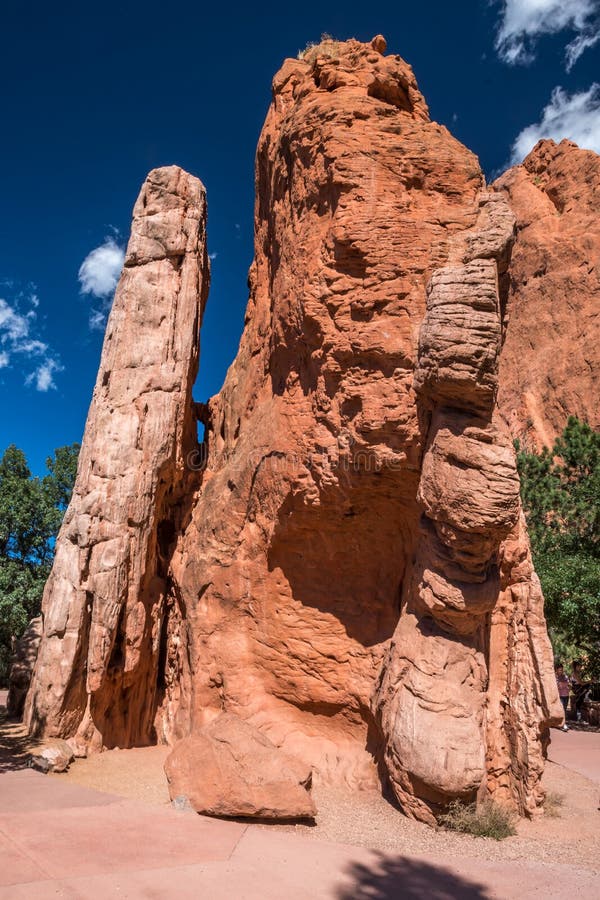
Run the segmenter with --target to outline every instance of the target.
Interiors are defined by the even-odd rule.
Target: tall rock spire
[[[43,599],[44,629],[41,647],[24,717],[32,729],[50,735],[73,734],[84,747],[125,746],[154,740],[154,719],[161,692],[159,661],[167,613],[168,561],[191,485],[186,457],[198,445],[191,390],[198,370],[200,322],[208,289],[209,271],[205,243],[206,205],[202,183],[175,166],[151,171],[134,207],[131,237],[107,327],[98,376],[88,416],[72,499],[57,541],[55,560]]]

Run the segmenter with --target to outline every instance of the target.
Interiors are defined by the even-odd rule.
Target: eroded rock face
[[[314,818],[316,810],[310,794],[311,782],[311,767],[282,752],[258,730],[232,713],[223,713],[204,728],[178,742],[166,761],[165,766],[172,801],[181,803],[183,798],[196,812],[223,817],[238,817],[276,820]]]
[[[51,736],[69,736],[85,748],[135,745],[155,740],[155,720],[164,690],[162,676],[168,597],[167,582],[171,544],[184,526],[189,495],[194,486],[186,459],[197,443],[191,388],[197,373],[200,322],[208,287],[208,266],[205,243],[205,193],[200,182],[175,166],[151,171],[136,202],[125,263],[108,322],[100,366],[84,436],[73,497],[58,538],[54,566],[43,597],[43,638],[24,717],[32,730]]]
[[[197,229],[175,226],[187,241],[180,263],[196,286],[196,300],[174,280],[162,283],[161,301],[147,291],[143,256],[131,256],[109,325],[109,342],[123,335],[119,359],[127,359],[149,302],[190,353],[177,356],[180,391],[170,390],[169,426],[145,431],[150,411],[107,432],[115,442],[114,467],[130,478],[123,494],[95,493],[89,467],[101,450],[96,428],[88,425],[75,495],[59,540],[57,559],[45,597],[45,636],[29,705],[30,719],[91,749],[153,739],[182,742],[182,752],[227,711],[313,771],[314,777],[359,786],[376,783],[380,763],[406,813],[428,821],[452,798],[493,795],[524,813],[536,808],[548,724],[561,718],[539,589],[521,516],[515,462],[509,433],[496,408],[514,217],[503,195],[487,191],[476,158],[430,117],[410,68],[378,38],[370,46],[353,41],[313,49],[305,60],[287,60],[273,81],[273,98],[257,151],[255,249],[245,326],[240,348],[220,394],[196,408],[207,430],[194,472],[181,468],[193,440],[189,388],[197,367],[194,351],[206,277]],[[114,552],[106,558],[79,521],[91,509],[99,516],[108,495],[108,522],[119,522]],[[148,433],[142,491],[138,458],[130,458],[125,435]],[[112,401],[96,388],[90,423],[108,416]],[[155,327],[156,350],[172,346]],[[210,808],[227,807],[223,788]],[[99,386],[112,365],[103,356]],[[156,245],[170,247],[171,230]],[[165,267],[170,258],[146,263]]]
[[[505,193],[516,216],[518,232],[510,269],[511,285],[508,297],[506,338],[502,354],[499,405],[502,416],[514,435],[533,447],[550,446],[563,429],[568,415],[575,415],[596,427],[600,426],[598,399],[600,395],[600,273],[597,265],[600,255],[600,157],[595,152],[582,150],[566,139],[557,145],[549,139],[539,142],[522,164],[509,170],[493,186]]]
[[[517,751],[511,744],[504,759],[498,748],[514,738],[499,717],[502,708],[487,689],[499,666],[519,664],[509,651],[495,657],[488,652],[495,625],[489,623],[499,601],[504,542],[518,525],[520,513],[519,482],[509,434],[495,414],[507,268],[514,236],[514,220],[507,203],[500,195],[482,193],[479,198],[480,214],[473,228],[452,240],[449,263],[433,273],[429,283],[427,311],[421,328],[415,378],[417,394],[430,413],[417,499],[422,509],[414,568],[405,584],[402,614],[382,670],[375,698],[385,742],[386,768],[401,806],[418,818],[435,823],[435,811],[449,799],[491,793],[504,802],[517,797],[522,810],[534,809],[540,796],[534,777],[521,795],[520,777],[514,777],[509,766]],[[531,663],[520,668],[528,692],[537,690],[539,703],[520,733],[529,771],[543,766],[539,734],[558,713],[548,637],[532,628],[516,599],[507,612],[511,625],[518,614],[529,640],[544,661],[543,673]],[[520,578],[507,563],[504,568],[508,586]],[[521,535],[521,552],[528,554],[527,536]],[[512,705],[506,689],[501,700]]]

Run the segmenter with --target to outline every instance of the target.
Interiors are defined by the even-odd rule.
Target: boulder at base
[[[224,713],[206,727],[179,742],[166,760],[165,767],[172,802],[184,797],[196,812],[217,816],[280,819],[314,818],[316,811],[310,792],[312,771],[308,766],[277,748],[270,740],[255,728],[232,714]]]
[[[31,766],[36,769],[45,773],[52,772],[58,773],[65,772],[69,767],[74,758],[74,751],[71,745],[65,740],[56,738],[46,741],[37,748],[31,758]]]

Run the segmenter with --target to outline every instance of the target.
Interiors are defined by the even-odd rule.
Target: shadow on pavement
[[[344,873],[351,883],[337,891],[337,900],[401,900],[454,900],[490,900],[491,895],[485,886],[469,881],[443,868],[419,861],[400,857],[392,859],[382,854],[378,854],[380,860],[372,866],[355,863]]]

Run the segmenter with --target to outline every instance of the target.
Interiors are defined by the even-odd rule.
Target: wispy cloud
[[[558,34],[564,31],[575,35],[565,48],[565,59],[568,72],[585,50],[591,47],[600,40],[600,0],[502,0],[502,15],[496,38],[495,45],[500,57],[509,64],[526,64],[533,61],[538,40],[544,35]]]
[[[35,386],[38,391],[45,392],[56,387],[53,376],[57,372],[63,371],[63,366],[55,359],[49,358],[40,364],[34,372],[30,373],[26,379],[26,384]]]
[[[35,293],[24,293],[20,292],[12,302],[0,298],[0,370],[15,366],[26,370],[25,384],[35,386],[37,390],[44,392],[56,387],[53,375],[63,369],[58,357],[47,344],[37,336],[37,309],[39,305],[39,299]]]
[[[541,138],[551,138],[558,142],[566,137],[585,149],[590,149],[600,153],[600,84],[595,83],[586,91],[570,94],[560,87],[553,89],[550,101],[542,112],[540,121],[524,128],[516,138],[511,149],[511,164],[520,163]]]
[[[78,277],[82,294],[89,295],[103,302],[91,309],[89,322],[92,329],[101,330],[105,327],[108,314],[123,265],[125,256],[124,250],[113,237],[106,237],[103,243],[88,254],[79,268]]]

